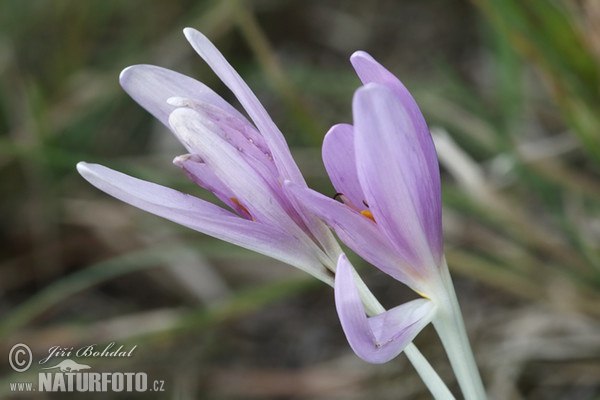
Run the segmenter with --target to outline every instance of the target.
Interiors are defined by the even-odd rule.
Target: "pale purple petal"
[[[411,94],[398,78],[375,60],[374,58],[364,51],[357,51],[351,56],[350,60],[363,84],[374,83],[378,83],[388,87],[394,92],[402,104],[416,129],[423,138],[430,136],[426,122],[416,102]]]
[[[326,135],[323,142],[322,153],[323,161],[328,174],[333,185],[337,192],[346,196],[357,209],[361,210],[367,208],[363,203],[365,198],[357,176],[353,127],[348,124],[339,124],[332,127]]]
[[[215,124],[213,120],[206,118],[194,110],[186,108],[178,108],[170,115],[170,123],[176,135],[187,147],[195,149],[195,151],[221,182],[226,185],[229,189],[257,221],[268,222],[278,226],[287,226],[290,231],[298,230],[298,235],[302,232],[292,219],[282,200],[283,192],[275,177],[259,172],[260,164],[251,164],[242,155],[238,149],[234,147],[224,138],[225,134],[219,125]]]
[[[414,131],[414,140],[418,142],[423,154],[423,167],[428,169],[428,179],[430,179],[432,187],[440,186],[439,167],[436,153],[431,135],[424,117],[416,101],[408,90],[397,77],[380,64],[371,56],[367,53],[363,51],[357,51],[351,57],[351,62],[360,78],[364,84],[373,83],[381,84],[391,89],[395,94],[405,111],[404,115],[408,116],[407,120],[412,124]],[[441,238],[439,243],[429,243],[435,247],[434,254],[440,254],[443,252]]]
[[[185,28],[184,34],[192,46],[223,82],[235,95],[259,130],[262,134],[270,150],[283,179],[288,179],[299,184],[304,184],[304,179],[293,159],[283,136],[255,95],[241,77],[233,68],[213,44],[201,33],[191,28]]]
[[[174,132],[182,143],[202,160],[202,165],[187,164],[189,173],[191,167],[196,171],[191,175],[192,179],[202,186],[214,191],[220,199],[238,212],[241,216],[254,218],[263,222],[269,221],[275,225],[284,227],[304,240],[312,240],[305,234],[309,231],[322,244],[324,249],[339,249],[328,229],[312,215],[300,214],[290,198],[284,193],[281,180],[272,161],[239,134],[239,127],[227,120],[227,116],[222,115],[212,110],[207,113],[205,109],[181,108],[174,111],[171,116]]]
[[[357,90],[353,103],[356,154],[359,179],[372,213],[378,225],[402,256],[414,269],[427,276],[427,271],[437,271],[442,255],[441,204],[441,190],[439,184],[439,170],[427,163],[427,158],[436,153],[432,141],[429,146],[422,146],[417,137],[418,133],[407,115],[407,111],[392,91],[385,86],[371,83]]]
[[[134,178],[100,165],[80,162],[77,166],[79,173],[88,181],[99,189],[120,200],[146,211],[206,234],[263,254],[295,266],[308,272],[325,282],[332,282],[326,270],[313,255],[312,249],[282,229],[244,219],[211,203],[166,187]]]
[[[400,257],[385,235],[379,230],[376,223],[347,206],[308,188],[298,186],[286,181],[286,186],[306,209],[318,216],[331,226],[341,240],[361,257],[395,279],[404,283],[415,290],[426,291],[426,287],[422,286],[423,277],[418,275],[418,271],[413,270],[407,262]]]
[[[239,202],[234,200],[236,196],[214,173],[209,166],[205,164],[197,154],[187,154],[174,158],[173,163],[181,168],[191,180],[200,186],[212,192],[224,203],[234,210],[241,216],[245,218],[251,218],[248,211],[244,210]]]
[[[245,117],[235,114],[209,103],[198,102],[187,98],[175,97],[171,97],[168,102],[172,105],[185,108],[189,108],[201,114],[204,119],[211,120],[214,125],[219,126],[223,138],[229,142],[241,152],[243,156],[254,162],[262,164],[268,171],[269,176],[277,177],[278,173],[267,145],[264,139],[256,129]],[[193,153],[195,149],[188,149]]]
[[[168,117],[176,107],[168,104],[167,100],[173,97],[179,97],[191,99],[197,102],[212,104],[239,118],[244,118],[239,112],[204,84],[192,78],[164,68],[150,65],[134,65],[122,70],[119,80],[125,91],[138,103],[169,128]]]
[[[201,112],[223,127],[229,133],[228,138],[235,146],[241,148],[250,156],[255,158],[272,169],[271,175],[277,175],[275,166],[263,137],[257,132],[255,127],[240,113],[233,107],[201,82],[173,71],[159,67],[148,65],[136,65],[125,69],[121,74],[120,79],[121,84],[131,97],[135,100],[169,128],[168,117],[173,110],[179,107],[186,106]],[[193,153],[195,149],[187,149]]]
[[[370,363],[385,363],[400,354],[404,349],[433,318],[435,311],[435,307],[432,301],[425,299],[418,299],[394,308],[375,317],[367,318],[359,292],[355,282],[353,269],[343,253],[338,260],[334,286],[336,307],[341,324],[350,346],[359,357]]]

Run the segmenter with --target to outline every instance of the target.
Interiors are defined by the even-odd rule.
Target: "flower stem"
[[[455,398],[446,385],[428,361],[412,342],[405,347],[404,352],[415,369],[432,395],[437,400],[454,400]],[[381,305],[357,273],[355,273],[355,279],[362,298],[366,311],[369,316],[373,316],[385,312],[385,308]]]
[[[434,398],[434,399],[445,400],[454,400],[455,398],[446,385],[428,361],[412,342],[405,347],[404,352],[423,381]]]
[[[443,289],[439,291],[442,295],[439,299],[438,305],[439,309],[433,320],[433,324],[438,334],[447,354],[457,379],[465,400],[481,400],[486,398],[485,391],[474,357],[467,335],[461,311],[447,265],[445,258],[440,269]]]

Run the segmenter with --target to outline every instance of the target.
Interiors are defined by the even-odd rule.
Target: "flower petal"
[[[204,84],[192,78],[170,70],[152,65],[135,65],[127,68],[122,71],[119,78],[121,86],[133,99],[169,128],[168,117],[176,107],[167,103],[168,98],[177,97],[188,98],[198,102],[203,102],[214,105],[240,118],[244,118],[239,112]]]
[[[313,255],[311,248],[307,248],[306,244],[284,230],[271,226],[244,219],[211,203],[166,187],[134,178],[100,165],[81,162],[77,165],[79,173],[88,181],[99,189],[118,199],[141,209],[203,233],[274,258],[297,267],[330,284],[331,278],[324,266]]]
[[[441,195],[437,162],[433,165],[427,162],[428,158],[435,157],[435,149],[430,136],[426,146],[416,136],[421,135],[408,117],[406,109],[391,90],[385,86],[371,83],[357,90],[353,103],[353,113],[355,121],[356,152],[358,176],[369,206],[378,225],[405,260],[415,269],[424,275],[437,270],[442,258]]]
[[[409,302],[394,308],[374,317],[367,318],[361,298],[355,282],[353,268],[343,253],[339,258],[336,272],[334,288],[336,307],[341,324],[350,346],[359,357],[370,363],[384,363],[398,356],[403,350],[432,319],[435,313],[435,307],[432,301],[425,299],[420,299]]]
[[[339,238],[356,253],[364,259],[386,273],[417,291],[428,291],[427,287],[422,285],[423,280],[397,253],[387,238],[383,235],[374,222],[347,206],[308,188],[301,187],[290,182],[286,182],[286,186],[304,207],[318,216],[334,229]]]
[[[440,186],[439,171],[437,156],[431,135],[424,117],[417,103],[411,94],[398,78],[379,63],[374,58],[364,51],[357,51],[351,57],[351,62],[360,78],[365,85],[369,83],[379,83],[391,89],[395,94],[405,110],[404,114],[411,123],[414,129],[414,138],[418,143],[423,152],[424,161],[429,171],[429,177],[432,181],[432,187]],[[440,239],[439,248],[435,251],[440,254],[442,253],[442,244]]]
[[[264,165],[268,171],[268,175],[276,177],[278,173],[269,150],[263,138],[253,125],[244,117],[227,111],[209,103],[195,101],[192,99],[177,97],[173,97],[168,100],[169,104],[185,108],[189,108],[202,115],[203,119],[212,121],[212,124],[218,126],[223,133],[223,138],[236,148],[247,158],[254,162],[258,162]],[[193,148],[189,152],[196,152]]]
[[[323,142],[322,153],[323,161],[328,174],[333,185],[337,192],[345,195],[351,202],[355,206],[359,209],[367,208],[363,203],[365,198],[359,182],[356,167],[356,162],[354,144],[354,136],[353,127],[348,124],[339,124],[332,127],[326,135]]]
[[[191,180],[200,186],[212,192],[218,198],[241,216],[245,218],[251,218],[247,210],[244,209],[237,199],[235,194],[216,176],[209,166],[205,164],[197,154],[187,154],[176,157],[172,162],[181,168]]]
[[[374,83],[378,83],[388,87],[394,92],[402,104],[417,131],[424,136],[423,139],[427,139],[429,132],[426,122],[416,102],[411,94],[398,78],[379,63],[374,58],[364,51],[357,51],[351,56],[350,60],[363,84]]]
[[[254,123],[263,136],[270,150],[283,179],[288,179],[299,184],[306,184],[292,157],[284,137],[272,120],[258,99],[238,73],[233,68],[213,44],[201,33],[191,28],[185,28],[184,34],[192,46],[223,82],[235,95]]]
[[[170,115],[170,122],[178,139],[189,148],[194,148],[198,155],[220,181],[225,184],[256,221],[267,223],[284,228],[302,240],[315,245],[298,224],[302,222],[299,216],[292,214],[293,208],[286,199],[281,185],[275,177],[262,170],[262,164],[249,162],[240,151],[224,138],[228,132],[222,132],[221,126],[216,124],[210,119],[191,109],[185,108],[179,108]]]

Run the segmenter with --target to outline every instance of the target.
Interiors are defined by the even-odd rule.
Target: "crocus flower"
[[[352,348],[361,358],[374,363],[385,362],[399,354],[418,332],[434,318],[438,304],[437,299],[441,285],[440,269],[444,263],[442,243],[440,175],[434,144],[425,121],[414,99],[398,79],[366,53],[361,51],[352,54],[351,61],[364,85],[356,91],[353,101],[353,125],[343,124],[333,126],[324,138],[323,161],[341,202],[289,182],[287,186],[305,207],[316,214],[331,226],[341,240],[363,258],[387,274],[411,287],[424,297],[367,319],[356,288],[351,267],[344,255],[339,258],[335,282],[336,307],[345,333]]]
[[[213,192],[228,208],[223,207],[175,190],[128,176],[100,165],[79,163],[77,167],[81,175],[96,187],[125,202],[157,215],[201,232],[272,257],[295,266],[332,285],[332,272],[341,249],[322,220],[298,208],[293,197],[289,197],[283,187],[283,181],[290,181],[302,187],[306,185],[282,135],[252,91],[211,42],[198,31],[188,28],[183,31],[191,45],[236,96],[253,123],[209,88],[197,80],[163,68],[147,65],[138,65],[127,68],[121,73],[120,83],[130,96],[168,127],[185,147],[188,153],[175,158],[174,164],[181,168],[198,185]]]

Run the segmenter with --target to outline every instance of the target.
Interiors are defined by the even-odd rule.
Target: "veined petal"
[[[208,87],[195,79],[167,69],[151,65],[136,65],[125,68],[121,73],[119,78],[121,86],[133,99],[169,128],[168,118],[170,114],[176,107],[167,103],[167,100],[173,97],[179,97],[191,99],[195,101],[211,104],[227,112],[240,118],[244,118],[238,111]]]
[[[344,195],[359,209],[363,209],[368,208],[363,203],[365,197],[359,182],[356,167],[356,163],[354,143],[354,134],[352,125],[346,124],[339,124],[332,127],[325,136],[322,149],[322,155],[324,164],[331,181],[337,192]]]
[[[318,246],[311,239],[318,241],[322,246],[322,250],[331,254],[323,258],[324,263],[333,268],[331,260],[337,258],[339,247],[326,226],[314,216],[298,212],[298,208],[284,192],[282,184],[272,161],[264,158],[264,154],[255,152],[256,148],[239,143],[232,139],[237,135],[236,127],[226,123],[223,118],[191,108],[180,108],[172,113],[171,120],[175,134],[184,145],[195,153],[202,161],[202,165],[196,165],[185,158],[176,160],[189,162],[182,164],[188,168],[186,172],[196,182],[212,191],[223,201],[238,212],[241,216],[248,217],[282,227],[296,235],[298,239],[310,242],[317,250]]]
[[[442,255],[441,204],[441,190],[439,184],[439,170],[426,162],[431,155],[435,156],[435,150],[431,138],[426,147],[416,137],[421,134],[410,122],[405,108],[392,91],[385,86],[372,83],[357,90],[353,103],[353,111],[355,126],[357,170],[359,179],[372,213],[378,225],[405,260],[416,270],[426,275],[439,267]]]
[[[308,188],[301,187],[290,182],[286,182],[286,186],[304,207],[318,216],[331,226],[342,241],[365,260],[399,281],[404,283],[415,290],[423,292],[428,291],[427,286],[422,285],[423,278],[404,260],[398,254],[387,238],[378,228],[376,223],[347,206]]]
[[[274,258],[302,269],[326,283],[331,283],[331,278],[324,266],[313,255],[312,249],[307,247],[305,243],[285,231],[274,226],[259,223],[244,219],[211,203],[166,187],[134,178],[100,165],[81,162],[77,166],[79,173],[88,181],[99,189],[118,199],[141,209],[203,233]]]
[[[176,157],[172,162],[181,168],[191,180],[200,186],[212,192],[224,203],[237,212],[242,217],[252,219],[247,209],[240,204],[235,195],[214,173],[200,158],[197,154],[187,154]]]
[[[194,149],[204,162],[221,182],[226,185],[229,189],[257,221],[268,222],[277,226],[286,226],[290,232],[302,233],[285,208],[281,199],[284,193],[278,184],[271,175],[269,180],[265,179],[268,174],[259,172],[261,165],[257,163],[251,164],[245,159],[237,148],[225,139],[226,133],[210,119],[191,109],[185,108],[179,108],[172,112],[169,120],[174,132],[186,147]]]
[[[351,62],[361,80],[365,85],[369,83],[377,83],[388,87],[393,91],[406,111],[405,115],[407,115],[415,130],[415,137],[422,149],[433,149],[424,152],[424,157],[433,185],[440,185],[438,162],[431,135],[424,117],[416,101],[408,90],[397,77],[379,63],[371,56],[367,53],[363,51],[357,51],[351,57]]]
[[[367,318],[361,298],[354,279],[353,269],[346,257],[343,253],[338,260],[334,286],[336,307],[341,324],[350,346],[359,357],[370,363],[384,363],[398,356],[403,350],[432,319],[435,313],[435,306],[432,301],[425,299],[420,299],[409,302],[394,308],[374,317]]]
[[[192,99],[177,97],[173,97],[168,100],[168,104],[191,109],[202,115],[203,119],[212,121],[213,125],[218,126],[223,134],[223,138],[227,141],[253,163],[259,163],[263,165],[267,171],[267,175],[276,178],[278,173],[271,154],[263,138],[253,125],[244,117],[237,113],[232,113],[219,107],[209,103],[199,102]],[[195,149],[188,149],[193,153]]]
[[[425,136],[430,136],[426,122],[416,102],[411,94],[398,78],[379,63],[374,58],[364,51],[357,51],[351,56],[350,60],[363,84],[376,83],[386,86],[394,92],[405,109],[414,126],[417,131]]]
[[[192,46],[223,82],[235,95],[254,123],[263,136],[270,150],[283,179],[288,179],[299,184],[305,185],[305,181],[292,157],[284,137],[272,120],[258,99],[238,73],[232,67],[214,45],[201,33],[191,28],[185,28],[184,34]]]

